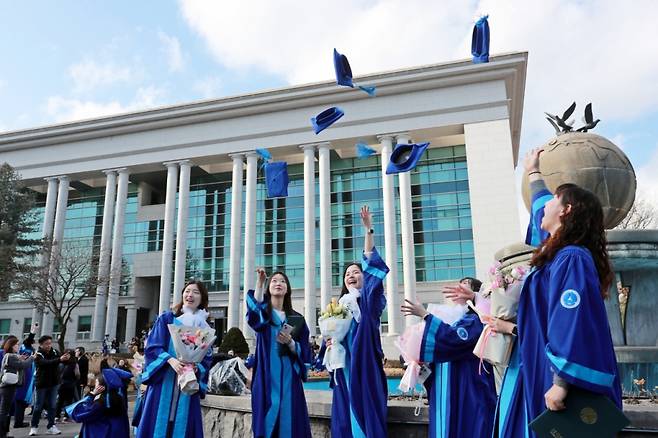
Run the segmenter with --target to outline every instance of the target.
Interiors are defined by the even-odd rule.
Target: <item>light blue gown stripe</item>
[[[425,338],[425,346],[421,359],[426,362],[432,362],[434,358],[434,353],[437,333],[440,326],[441,320],[435,316],[431,316],[427,322],[426,320],[426,324],[430,324],[427,335]]]
[[[547,344],[545,351],[549,359],[558,371],[566,374],[574,378],[597,385],[607,387],[612,387],[616,375],[595,370],[573,362],[570,362],[564,358],[554,355]]]
[[[175,357],[170,354],[166,352],[164,352],[159,355],[157,359],[150,363],[142,373],[142,381],[147,379],[163,365],[163,362],[167,361],[170,357]]]
[[[289,360],[282,360],[283,371],[282,376],[282,388],[287,388],[282,393],[279,417],[279,437],[292,437],[292,401],[291,397],[292,393],[291,389],[292,387],[292,371]]]
[[[450,370],[451,364],[448,362],[442,364],[442,386],[441,395],[442,399],[443,419],[443,436],[448,438],[449,434],[448,425],[450,417],[450,405],[449,396],[451,388],[450,387]]]
[[[165,370],[166,375],[163,377],[159,402],[156,417],[153,421],[155,421],[154,436],[153,438],[166,438],[169,415],[171,406],[170,404],[173,396],[173,385],[177,383],[177,379],[172,375],[174,370]],[[169,351],[173,351],[173,345],[170,340]]]
[[[265,422],[266,437],[272,436],[277,419],[279,415],[282,387],[281,389],[282,377],[282,372],[281,359],[278,352],[278,342],[275,341],[283,321],[279,318],[277,313],[272,311],[272,321],[275,325],[269,327],[272,341],[270,347],[270,375],[274,377],[270,381],[271,386],[270,391],[270,407],[266,413]]]
[[[368,262],[364,259],[362,262],[362,271],[374,276],[382,280],[386,277],[387,273],[383,271],[375,266],[368,264]]]
[[[347,367],[342,368],[348,390],[348,394],[351,398],[350,383],[350,376],[351,352],[357,325],[354,319],[346,337],[346,361]],[[352,403],[350,398],[350,420],[352,435],[352,437],[357,438],[366,437],[356,417],[352,408]]]
[[[544,195],[536,199],[532,204],[532,213],[533,215],[537,213],[540,209],[544,207],[546,203],[553,199],[554,195],[550,194],[546,195]]]
[[[190,400],[190,396],[186,394],[180,393],[180,395],[176,412],[174,427],[172,437],[184,437],[186,432],[187,427],[189,410]]]
[[[498,436],[503,437],[503,433],[509,410],[511,406],[511,401],[515,391],[519,379],[520,365],[519,366],[520,355],[518,351],[518,343],[514,348],[510,360],[509,365],[506,371],[502,384],[498,406],[500,407],[500,413],[498,425]]]

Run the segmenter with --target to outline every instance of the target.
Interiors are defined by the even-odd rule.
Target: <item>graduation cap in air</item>
[[[427,143],[413,144],[397,144],[392,153],[386,170],[386,174],[392,174],[404,172],[407,172],[414,169],[418,162],[430,143],[426,142]]]
[[[336,84],[353,88],[357,87],[368,94],[369,96],[374,97],[376,93],[376,86],[367,86],[357,85],[353,83],[352,71],[348,60],[346,56],[341,54],[334,48],[334,65],[336,76]]]
[[[360,158],[366,158],[375,154],[376,154],[376,151],[368,146],[366,143],[362,142],[357,142],[355,146],[356,148],[357,157]]]
[[[473,63],[477,64],[480,63],[485,63],[489,62],[489,52],[490,32],[488,22],[488,15],[485,15],[476,22],[473,29],[472,38],[472,49]]]
[[[282,197],[288,196],[288,190],[289,178],[287,170],[287,162],[272,162],[272,155],[266,149],[257,149],[256,151],[264,161],[262,167],[264,168],[267,191],[269,198]]]
[[[330,126],[344,115],[344,112],[340,108],[336,107],[332,107],[323,111],[316,116],[311,118],[311,122],[315,133],[318,134],[323,130]]]

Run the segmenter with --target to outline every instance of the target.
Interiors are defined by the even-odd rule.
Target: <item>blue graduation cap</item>
[[[102,370],[102,374],[105,381],[105,385],[107,389],[119,389],[123,388],[123,380],[128,380],[133,377],[132,373],[123,370],[118,368],[107,368]]]
[[[348,60],[346,56],[341,54],[334,48],[334,65],[336,77],[336,81],[338,85],[354,88],[352,71]],[[374,97],[376,93],[376,86],[367,86],[355,85],[360,89],[372,97]]]
[[[268,195],[269,198],[282,197],[288,196],[288,190],[289,178],[287,168],[288,167],[287,162],[269,162],[265,167],[265,176]]]
[[[344,115],[344,112],[340,108],[336,107],[332,107],[323,111],[316,116],[311,118],[311,122],[315,133],[318,134],[323,130],[330,126]]]
[[[415,168],[422,155],[430,144],[428,141],[424,143],[416,144],[397,144],[392,153],[386,170],[386,174],[392,174],[411,171]]]
[[[366,158],[375,154],[376,154],[376,151],[368,146],[366,143],[362,142],[358,142],[355,146],[356,146],[357,156],[359,158]]]
[[[472,49],[473,63],[477,64],[480,63],[485,63],[489,62],[489,52],[490,32],[488,22],[488,15],[485,15],[476,22],[473,29],[472,38]]]

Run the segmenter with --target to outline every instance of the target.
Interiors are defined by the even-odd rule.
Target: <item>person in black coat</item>
[[[84,395],[85,388],[88,384],[89,361],[86,355],[84,347],[77,347],[75,351],[75,355],[77,359],[80,376],[78,384],[76,390],[76,401],[81,399]]]

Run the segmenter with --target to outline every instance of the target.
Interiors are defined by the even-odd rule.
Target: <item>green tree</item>
[[[226,335],[225,335],[219,348],[219,352],[226,353],[231,349],[236,355],[245,358],[249,353],[249,347],[243,334],[240,329],[236,327],[233,327],[229,329]]]
[[[3,163],[0,167],[0,301],[6,301],[11,293],[15,291],[14,282],[17,272],[24,269],[30,262],[31,258],[42,250],[42,244],[41,239],[29,238],[29,234],[38,229],[38,219],[34,211],[35,200],[33,192],[22,186],[19,174],[8,163]]]

